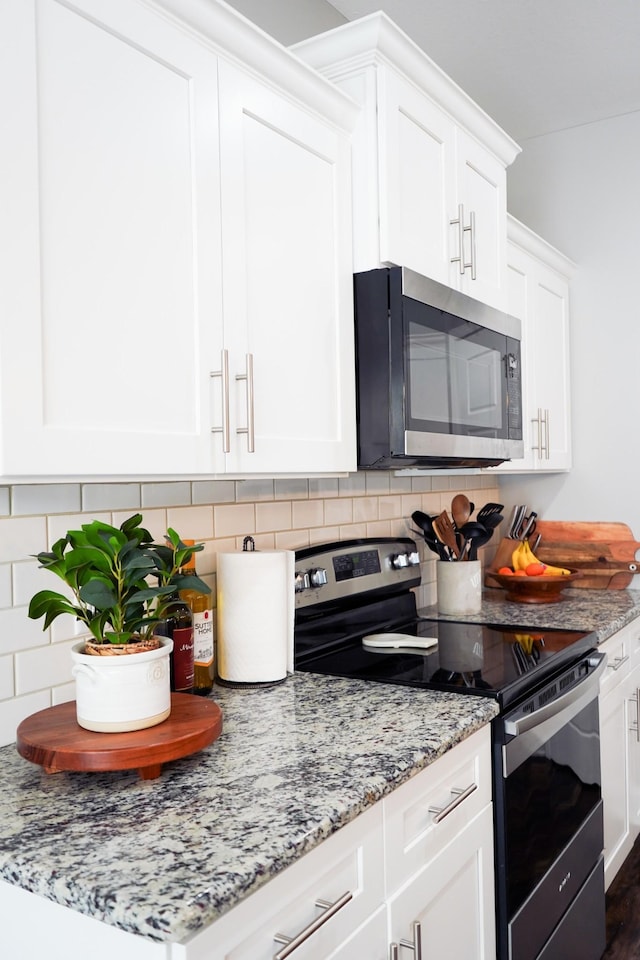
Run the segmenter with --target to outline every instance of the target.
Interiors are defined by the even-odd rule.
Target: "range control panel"
[[[409,538],[380,538],[351,540],[314,546],[296,551],[295,578],[295,604],[296,610],[339,600],[362,593],[395,587],[408,589],[419,584],[421,579],[419,553],[415,542]]]

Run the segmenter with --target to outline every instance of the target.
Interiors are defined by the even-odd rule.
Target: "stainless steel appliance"
[[[498,960],[599,960],[605,947],[605,910],[598,709],[598,685],[607,658],[596,650],[596,636],[589,632],[529,629],[524,625],[485,624],[420,617],[412,588],[420,582],[419,556],[413,539],[350,540],[296,551],[295,669],[308,672],[492,697],[501,708],[492,725]]]
[[[391,469],[416,466],[440,468],[488,466],[523,456],[520,344],[520,321],[467,296],[405,268],[391,266],[354,275],[356,342],[358,427],[358,461],[361,467]]]

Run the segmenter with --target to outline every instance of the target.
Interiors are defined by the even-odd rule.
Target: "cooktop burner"
[[[434,619],[418,616],[412,586],[416,582],[414,565],[409,580],[407,566],[397,559],[412,556],[411,541],[366,541],[310,548],[297,554],[297,560],[312,563],[307,579],[324,580],[329,589],[317,585],[298,600],[295,634],[295,669],[302,671],[349,678],[476,694],[495,698],[503,708],[597,645],[594,633]],[[320,554],[325,564],[321,576],[314,563]]]

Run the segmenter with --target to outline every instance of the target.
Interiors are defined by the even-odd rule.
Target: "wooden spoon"
[[[447,546],[451,551],[456,559],[459,559],[460,552],[457,540],[455,529],[446,511],[444,511],[433,519],[432,523],[434,531],[439,540]]]
[[[456,494],[453,498],[451,504],[451,509],[454,525],[459,530],[468,521],[471,514],[471,503],[466,495],[462,494]]]

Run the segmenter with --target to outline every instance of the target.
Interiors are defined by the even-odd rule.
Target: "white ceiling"
[[[349,21],[381,9],[394,21],[497,122],[517,141],[578,125],[640,110],[640,0],[327,0]]]

